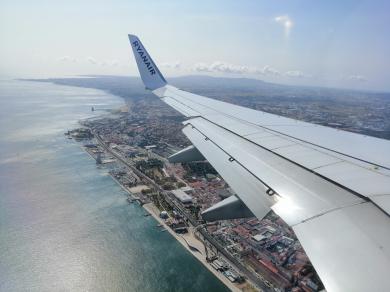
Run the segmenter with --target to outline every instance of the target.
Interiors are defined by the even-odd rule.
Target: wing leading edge
[[[189,119],[185,121],[183,131],[197,149],[215,168],[236,193],[238,198],[231,199],[205,211],[205,217],[217,219],[222,216],[236,218],[230,214],[226,216],[226,207],[240,214],[253,214],[262,219],[271,209],[292,227],[328,291],[384,291],[390,287],[390,279],[387,275],[390,267],[390,141],[350,133],[290,119],[226,103],[183,91],[167,84],[164,78],[136,36],[129,36],[142,79],[149,90]],[[143,61],[149,59],[155,75]],[[141,57],[134,42],[141,47],[143,53]]]

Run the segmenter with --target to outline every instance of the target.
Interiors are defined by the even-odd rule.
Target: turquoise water
[[[0,291],[227,291],[226,287],[204,267],[167,232],[158,232],[154,218],[142,216],[145,212],[140,206],[127,204],[125,192],[109,177],[106,170],[97,168],[93,160],[74,142],[65,138],[63,134],[66,130],[77,127],[76,120],[91,116],[90,108],[115,108],[123,104],[123,100],[97,90],[68,87],[42,83],[15,81],[0,81]]]

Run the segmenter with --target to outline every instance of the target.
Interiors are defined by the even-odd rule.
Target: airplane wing
[[[183,132],[194,145],[170,157],[172,162],[196,160],[204,156],[237,194],[203,212],[203,217],[208,220],[230,219],[253,214],[261,220],[271,209],[291,226],[320,277],[327,291],[389,291],[390,280],[390,141],[329,128],[246,108],[186,92],[168,84],[137,37],[129,34],[129,38],[144,85],[166,103],[188,118],[184,123]]]

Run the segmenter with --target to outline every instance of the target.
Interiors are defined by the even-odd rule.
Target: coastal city
[[[95,159],[98,166],[107,168],[112,177],[129,193],[128,201],[132,204],[137,202],[147,210],[146,216],[155,217],[161,230],[169,232],[231,290],[242,291],[321,291],[325,288],[291,228],[272,211],[264,219],[250,218],[212,222],[203,221],[201,212],[235,193],[207,161],[173,164],[168,162],[168,157],[192,144],[181,131],[184,117],[157,98],[144,93],[137,80],[129,77],[97,77],[84,79],[60,79],[52,81],[60,84],[99,88],[124,98],[127,104],[119,109],[111,111],[97,107],[91,110],[105,112],[92,118],[80,121],[82,128],[67,132],[68,138],[80,141],[87,152]],[[174,80],[184,89],[224,101],[275,114],[348,131],[388,139],[390,135],[390,124],[386,117],[390,112],[390,104],[386,94],[318,88],[288,87],[249,79],[229,80],[221,78],[188,77]],[[245,91],[242,87],[251,88]]]
[[[181,131],[184,117],[157,98],[146,93],[137,79],[130,77],[106,77],[62,79],[49,80],[58,84],[102,89],[125,99],[126,107],[113,111],[107,111],[98,107],[93,111],[104,111],[103,115],[81,121],[82,128],[67,133],[68,137],[81,141],[85,149],[96,161],[99,166],[107,168],[112,176],[130,195],[128,201],[132,204],[137,202],[159,221],[159,228],[169,232],[231,290],[246,291],[322,291],[324,287],[293,231],[272,210],[264,219],[251,218],[210,222],[203,222],[200,212],[235,193],[207,161],[172,164],[166,158],[191,144]],[[357,133],[390,139],[390,125],[387,117],[390,113],[388,94],[324,88],[309,88],[279,85],[248,79],[234,79],[191,76],[173,79],[174,84],[186,90],[235,104],[283,116]]]
[[[0,292],[112,291],[117,292],[390,292],[390,57],[390,0],[332,1],[237,1],[231,0],[201,1],[50,1],[0,0]]]
[[[111,175],[129,194],[128,200],[129,204],[138,203],[148,211],[145,216],[152,215],[160,222],[158,226],[164,231],[170,231],[178,240],[185,239],[182,243],[228,286],[231,290],[244,291],[321,291],[323,286],[293,231],[275,214],[271,212],[263,219],[251,218],[210,222],[203,221],[200,212],[235,193],[224,181],[207,161],[176,164],[169,163],[167,157],[191,144],[181,131],[183,118],[169,108],[154,107],[142,100],[139,101],[99,117],[80,121],[83,127],[65,133],[68,138],[80,141],[85,149],[96,161],[97,167],[106,167]]]

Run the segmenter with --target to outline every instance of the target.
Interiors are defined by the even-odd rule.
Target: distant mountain
[[[295,102],[305,101],[324,100],[342,102],[347,104],[359,102],[384,100],[390,102],[390,93],[379,93],[340,89],[336,89],[316,87],[292,86],[266,82],[257,79],[241,78],[227,78],[195,75],[193,76],[174,77],[168,79],[169,83],[182,89],[210,97],[232,101],[243,98],[247,100],[275,101],[291,101],[292,98]],[[70,78],[34,79],[34,81],[52,82],[58,84],[100,89],[125,98],[136,99],[152,96],[145,89],[143,84],[139,77],[113,76],[90,75]]]
[[[261,80],[245,78],[228,78],[216,77],[200,75],[189,75],[191,76],[186,76],[170,78],[168,81],[174,85],[180,87],[200,87],[198,88],[208,87],[241,88],[247,87],[256,88],[262,88],[270,86],[273,88],[274,84],[265,82]]]

